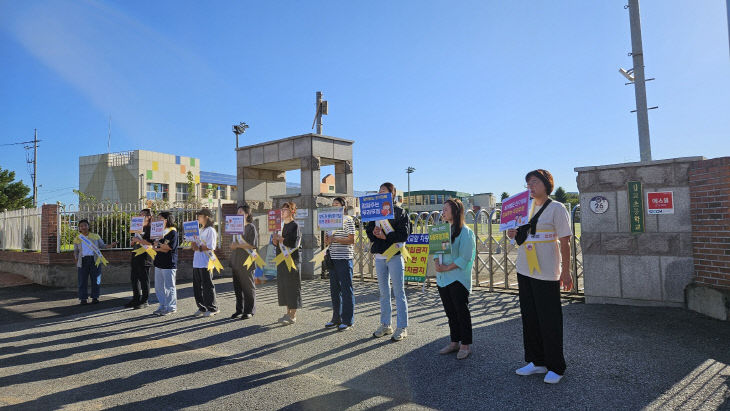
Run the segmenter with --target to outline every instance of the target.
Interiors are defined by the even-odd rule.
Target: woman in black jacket
[[[296,205],[292,202],[286,202],[281,208],[281,215],[284,223],[280,233],[275,233],[272,239],[273,244],[276,248],[276,254],[278,255],[285,251],[289,253],[294,263],[294,267],[290,270],[285,262],[277,265],[277,281],[278,303],[281,306],[287,306],[287,313],[277,321],[285,325],[290,325],[296,322],[296,310],[302,306],[301,295],[301,274],[300,253],[298,249],[301,241],[301,231],[299,225],[294,219],[296,212]]]
[[[368,223],[366,227],[366,233],[371,242],[371,252],[374,256],[380,292],[380,306],[381,310],[380,325],[372,335],[377,338],[392,334],[392,341],[399,341],[407,336],[408,316],[408,308],[404,285],[404,260],[399,250],[389,261],[383,254],[394,244],[404,245],[408,238],[409,232],[409,219],[404,210],[397,206],[393,206],[394,218],[389,220],[382,220]],[[392,314],[390,281],[393,285],[397,312],[397,327],[394,333],[391,323]],[[394,201],[397,193],[393,183],[386,182],[381,185],[378,193],[391,193]]]

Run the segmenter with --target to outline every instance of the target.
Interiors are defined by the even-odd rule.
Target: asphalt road
[[[717,321],[680,309],[588,305],[567,299],[564,307],[567,372],[561,384],[545,385],[540,377],[518,377],[513,370],[523,364],[520,317],[516,295],[481,292],[472,295],[471,302],[475,336],[474,355],[460,362],[453,355],[440,356],[436,353],[447,341],[448,329],[437,292],[433,289],[409,288],[408,293],[411,323],[408,338],[398,343],[370,337],[380,316],[375,283],[356,283],[356,323],[354,329],[342,333],[322,328],[331,315],[328,283],[320,280],[304,282],[303,307],[294,326],[279,326],[275,321],[285,311],[276,305],[276,286],[272,283],[258,287],[258,312],[252,320],[230,320],[234,305],[230,278],[215,281],[222,313],[212,318],[192,317],[195,307],[189,283],[179,285],[178,313],[163,318],[150,315],[154,308],[135,310],[119,308],[130,294],[121,287],[106,288],[100,305],[77,307],[74,292],[24,284],[0,288],[0,410],[93,409],[304,409],[308,410],[375,409],[730,409],[730,323]]]

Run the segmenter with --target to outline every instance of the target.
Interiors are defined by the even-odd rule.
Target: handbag
[[[515,241],[518,246],[523,244],[527,239],[529,235],[534,235],[536,232],[536,228],[538,219],[542,213],[548,205],[552,200],[548,198],[537,213],[532,217],[527,225],[524,225],[517,228],[517,232],[515,236]]]

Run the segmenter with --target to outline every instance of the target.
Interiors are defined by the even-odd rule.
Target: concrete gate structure
[[[316,230],[316,207],[330,206],[333,198],[338,195],[347,198],[349,207],[353,204],[353,182],[352,149],[353,141],[319,134],[305,134],[237,148],[237,166],[238,204],[247,203],[251,208],[259,230],[261,241],[265,241],[268,234],[266,215],[269,210],[281,207],[284,202],[293,201],[300,211],[297,220],[301,224],[302,236],[301,248],[302,264],[302,279],[313,279],[320,269],[310,262],[315,252],[321,248],[319,234]],[[334,165],[335,171],[335,193],[320,193],[320,167]],[[301,170],[301,192],[296,194],[286,194],[286,171]]]

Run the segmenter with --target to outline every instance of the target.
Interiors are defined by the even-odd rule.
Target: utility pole
[[[328,102],[322,99],[322,92],[317,90],[316,95],[316,109],[315,118],[312,127],[314,129],[316,124],[316,134],[322,135],[323,124],[322,121],[322,116],[328,114]]]
[[[33,173],[32,177],[33,183],[33,206],[37,208],[37,150],[38,144],[37,133],[37,129],[34,129],[34,141],[33,139],[34,146]]]
[[[651,149],[648,119],[648,113],[645,81],[643,53],[640,16],[639,4],[639,0],[628,0],[632,49],[631,55],[633,60],[633,71],[635,92],[637,123],[638,129],[641,161],[651,161]]]

